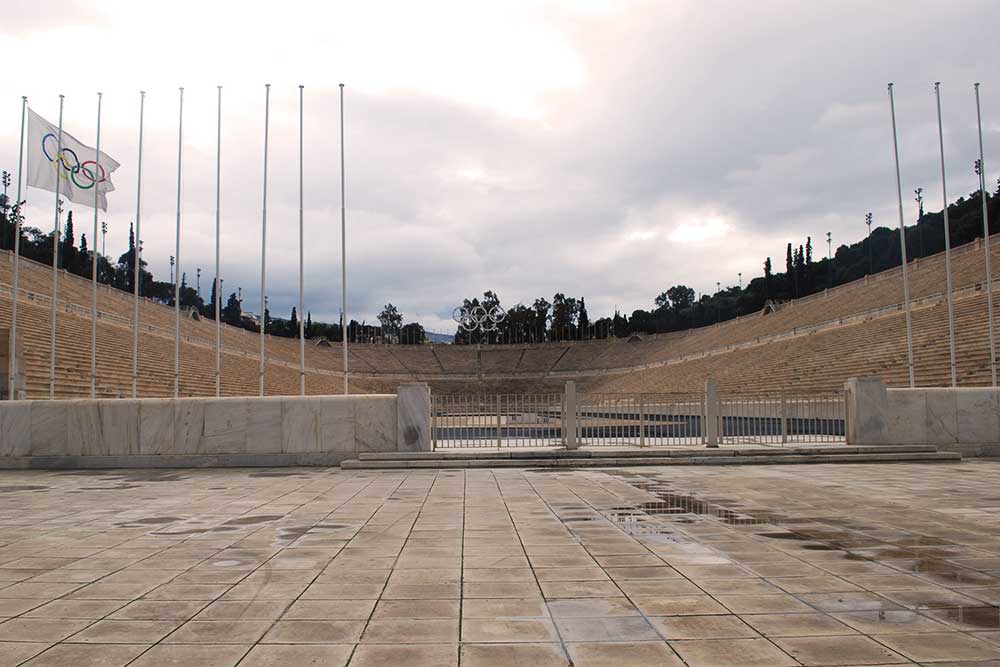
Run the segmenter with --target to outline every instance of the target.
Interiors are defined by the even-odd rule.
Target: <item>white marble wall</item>
[[[887,389],[879,378],[854,378],[848,381],[848,442],[857,445],[976,445],[1000,443],[1000,390],[991,388],[939,388]]]
[[[360,395],[353,396],[112,400],[18,401],[0,403],[0,457],[51,456],[111,456],[342,453],[347,459],[361,452],[398,451],[397,399],[396,395]],[[426,385],[422,385],[427,398],[426,412],[410,409],[406,414],[411,425],[423,421],[419,443],[429,449],[430,405]]]

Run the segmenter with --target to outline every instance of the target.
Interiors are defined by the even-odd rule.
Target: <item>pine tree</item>
[[[92,263],[92,258],[89,257],[88,244],[87,245],[86,233],[81,234],[80,245],[78,253],[78,260],[80,271],[84,275],[89,276],[91,275]]]
[[[786,249],[786,274],[785,272],[786,288],[787,291],[793,291],[795,283],[794,268],[794,261],[792,244],[789,242]]]
[[[589,316],[586,309],[585,300],[582,296],[579,302],[579,311],[577,324],[580,338],[586,338],[588,335],[589,326],[590,326]]]
[[[764,284],[764,295],[765,299],[770,298],[770,287],[772,276],[772,269],[771,258],[767,257],[763,265],[765,281]]]
[[[297,337],[299,333],[299,326],[296,309],[293,305],[289,322],[289,331],[293,337]]]
[[[74,273],[76,269],[76,253],[73,220],[73,211],[68,211],[60,249],[60,251],[62,268]]]
[[[211,299],[205,310],[205,316],[213,320],[215,319],[215,311],[217,295],[217,286],[218,280],[216,276],[212,283],[211,294]]]
[[[311,338],[313,334],[313,323],[311,317],[311,310],[307,314],[307,318],[305,326],[305,334],[306,338]]]

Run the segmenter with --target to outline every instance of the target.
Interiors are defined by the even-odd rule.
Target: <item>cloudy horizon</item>
[[[222,85],[222,274],[226,294],[241,285],[248,311],[259,302],[264,83],[272,83],[268,199],[268,292],[272,315],[285,318],[298,302],[298,84],[305,85],[306,308],[316,320],[337,321],[340,304],[339,82],[345,86],[349,317],[371,321],[387,301],[432,331],[454,332],[450,311],[463,300],[494,289],[506,307],[559,293],[586,298],[590,319],[652,306],[655,295],[680,282],[704,293],[760,275],[766,256],[782,271],[785,246],[812,237],[815,255],[825,256],[828,230],[836,246],[862,239],[869,209],[878,226],[895,227],[898,219],[886,83],[894,80],[906,224],[916,222],[913,188],[922,187],[926,210],[942,208],[933,82],[941,81],[950,200],[978,189],[972,163],[978,157],[973,82],[981,80],[987,183],[1000,176],[1000,81],[992,76],[1000,60],[988,46],[1000,6],[979,0],[956,3],[627,2],[371,3],[364,6],[288,3],[280,14],[264,3],[242,3],[237,14],[223,4],[180,2],[168,7],[116,0],[99,3],[15,0],[0,36],[8,67],[0,117],[0,168],[16,173],[21,94],[45,119],[58,121],[58,94],[65,94],[64,128],[92,146],[98,89],[103,95],[102,150],[121,162],[107,213],[109,256],[124,253],[135,206],[139,89],[146,90],[142,215],[143,255],[156,277],[166,281],[174,248],[178,86],[185,86],[181,269],[192,285],[199,266],[206,300],[214,271],[216,85]],[[53,194],[29,189],[26,224],[51,230]],[[68,206],[91,247],[92,208]]]

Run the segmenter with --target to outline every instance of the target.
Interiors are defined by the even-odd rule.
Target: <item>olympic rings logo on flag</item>
[[[44,135],[42,139],[42,151],[46,158],[52,163],[59,179],[64,181],[69,180],[79,189],[87,190],[94,187],[96,183],[106,182],[106,176],[104,168],[93,160],[88,160],[81,163],[74,150],[65,146],[58,155],[58,159],[54,156],[58,148],[58,138],[51,132]],[[101,178],[95,177],[98,172]]]

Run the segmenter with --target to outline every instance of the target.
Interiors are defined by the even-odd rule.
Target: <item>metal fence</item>
[[[749,444],[773,445],[844,442],[846,430],[846,392],[796,390],[744,393],[722,392],[716,405],[709,405],[705,393],[632,393],[628,394],[584,393],[575,395],[574,414],[567,414],[566,394],[432,395],[432,437],[435,448],[487,448],[562,446],[566,443],[566,427],[576,429],[576,440],[583,446],[619,446],[642,447],[699,446],[708,443],[710,420],[717,420],[720,445]]]
[[[701,444],[703,435],[704,394],[643,393],[639,394],[596,394],[580,394],[577,399],[577,417],[578,439],[581,445],[596,446],[660,446]]]
[[[564,398],[563,394],[524,394],[520,395],[433,395],[432,400],[432,436],[435,448],[474,447],[523,447],[560,446],[564,443],[562,424]]]
[[[720,442],[731,444],[788,444],[823,443],[844,441],[846,431],[846,392],[839,390],[818,391],[804,390],[744,393],[725,393],[720,396],[719,425]]]

